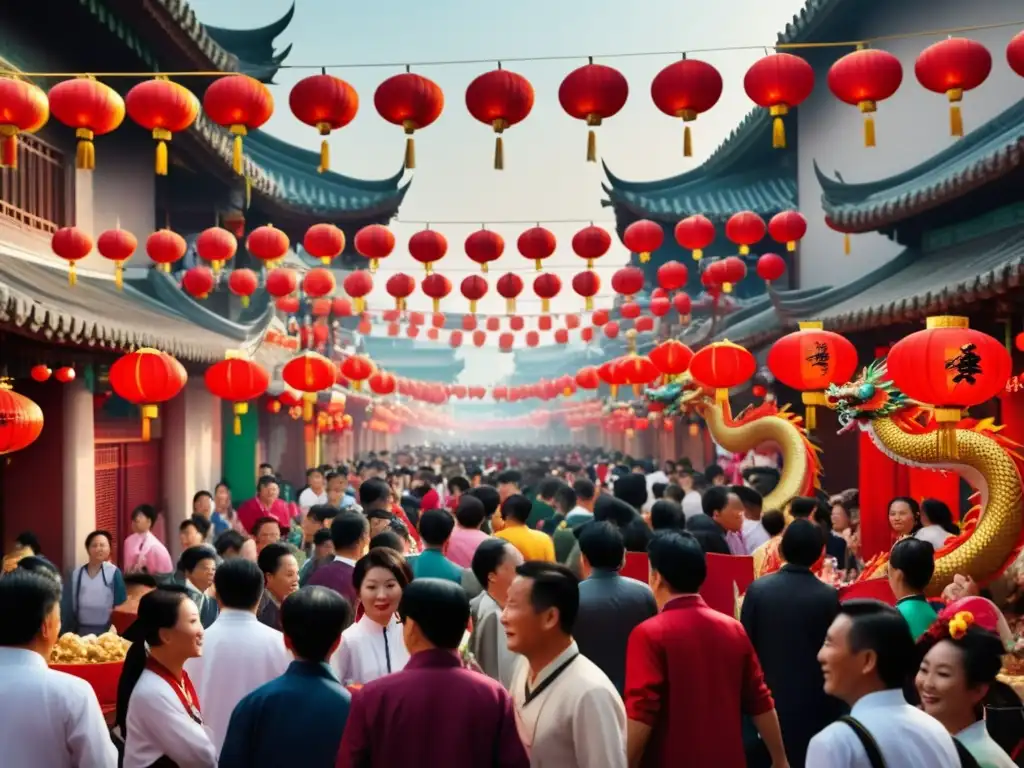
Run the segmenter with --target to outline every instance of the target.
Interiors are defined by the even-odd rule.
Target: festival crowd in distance
[[[1024,765],[1024,705],[1011,684],[1022,671],[1018,616],[1024,607],[1024,578],[999,608],[972,580],[959,576],[938,601],[925,596],[937,548],[958,531],[948,506],[937,500],[892,499],[888,512],[894,540],[887,577],[897,604],[861,599],[841,601],[839,589],[860,570],[858,491],[789,499],[785,509],[763,509],[763,499],[778,483],[779,469],[755,456],[724,469],[567,446],[456,445],[409,448],[366,456],[346,465],[309,468],[298,491],[264,464],[253,489],[217,488],[195,492],[191,514],[179,527],[181,554],[176,563],[154,530],[158,511],[138,506],[115,565],[113,534],[96,530],[85,539],[86,564],[60,574],[30,531],[19,535],[0,576],[0,764],[5,768],[211,768],[391,768],[408,764],[430,768],[881,768],[1009,768]],[[113,625],[130,644],[117,685],[116,706],[104,712],[89,681],[50,668],[51,653],[63,634],[100,635]],[[752,556],[756,578],[728,612],[709,604],[711,562]]]

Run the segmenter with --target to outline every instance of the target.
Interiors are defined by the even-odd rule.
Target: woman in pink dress
[[[127,537],[124,543],[123,554],[124,574],[142,572],[152,574],[173,574],[174,567],[170,554],[162,542],[150,531],[157,520],[158,513],[152,506],[143,504],[134,509],[131,518],[133,533]]]

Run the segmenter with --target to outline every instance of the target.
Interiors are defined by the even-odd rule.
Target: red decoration
[[[332,361],[316,352],[306,351],[289,360],[281,369],[281,376],[285,383],[293,389],[303,393],[303,417],[306,422],[312,421],[313,407],[317,398],[317,392],[330,389],[336,382],[339,372]],[[342,373],[347,378],[352,379],[342,368]]]
[[[651,97],[658,109],[667,115],[684,120],[683,156],[692,157],[692,141],[689,123],[695,121],[700,114],[708,111],[718,103],[723,90],[723,81],[719,72],[711,65],[697,59],[684,59],[667,66],[656,75],[651,85]]]
[[[427,330],[427,338],[432,341],[437,341],[439,338],[439,330],[437,327],[433,327]]]
[[[276,298],[288,296],[296,290],[297,286],[297,276],[294,270],[282,267],[271,270],[267,274],[265,287],[268,294]]]
[[[647,316],[639,316],[634,323],[634,328],[637,333],[646,333],[654,331],[654,321],[653,317]]]
[[[501,276],[496,284],[496,292],[506,300],[507,313],[511,314],[515,312],[515,306],[516,298],[522,293],[524,286],[522,279],[516,274],[509,272]]]
[[[426,127],[433,123],[442,113],[444,105],[444,97],[442,89],[433,81],[421,75],[409,72],[408,67],[406,72],[390,77],[379,85],[374,94],[374,104],[381,117],[393,124],[402,126],[407,137],[405,160],[405,168],[415,169],[415,144],[413,135],[415,131]]]
[[[639,263],[648,263],[652,253],[662,246],[664,238],[664,232],[660,224],[646,219],[641,219],[630,224],[623,233],[623,243],[628,250],[638,254]]]
[[[477,318],[473,314],[462,315],[461,323],[462,329],[466,331],[474,331],[478,326]]]
[[[488,273],[488,263],[496,260],[502,256],[505,246],[504,240],[500,234],[490,230],[482,229],[472,233],[466,238],[464,247],[467,255],[471,260],[481,265],[481,272]]]
[[[577,386],[583,389],[596,389],[601,385],[601,380],[598,374],[598,369],[592,365],[579,369],[575,376],[575,381]]]
[[[246,248],[252,256],[271,266],[286,255],[290,247],[290,242],[288,237],[282,230],[276,229],[273,225],[267,224],[252,230],[246,240]]]
[[[733,256],[722,259],[720,268],[723,278],[722,285],[723,289],[726,293],[730,292],[735,284],[740,282],[746,277],[747,271],[745,263],[738,257]]]
[[[650,360],[661,373],[670,376],[677,376],[685,372],[689,366],[694,354],[692,350],[681,342],[671,339],[656,346],[649,354]]]
[[[52,371],[48,366],[41,364],[33,366],[30,371],[30,375],[32,379],[39,383],[46,382],[52,376]]]
[[[762,279],[768,282],[773,282],[782,277],[785,272],[786,267],[785,260],[781,256],[772,253],[768,253],[760,256],[757,262],[756,269],[758,276]]]
[[[97,251],[105,258],[115,263],[115,284],[119,291],[123,286],[123,268],[124,262],[131,258],[137,249],[138,243],[137,239],[130,231],[118,229],[108,230],[101,233],[96,242]]]
[[[239,296],[242,307],[248,307],[250,302],[250,298],[255,292],[259,284],[258,276],[252,270],[246,269],[235,269],[229,274],[228,284],[229,290],[235,295]]]
[[[1010,42],[1007,47],[1006,54],[1007,61],[1012,70],[1017,74],[1024,78],[1024,30],[1021,30]]]
[[[302,282],[302,291],[308,296],[312,298],[318,298],[330,295],[336,289],[336,282],[333,274],[329,269],[323,268],[312,268],[304,276]]]
[[[580,230],[573,236],[571,244],[574,253],[578,256],[587,260],[587,269],[592,269],[594,260],[605,255],[611,247],[612,240],[610,234],[603,228],[591,225]]]
[[[961,110],[959,105],[965,92],[979,87],[988,77],[992,68],[992,56],[985,46],[973,40],[951,37],[933,44],[920,53],[915,63],[915,75],[922,86],[931,91],[946,95],[950,104],[950,130],[952,136],[961,137],[965,134]]]
[[[421,282],[421,288],[424,294],[432,299],[433,307],[433,312],[438,312],[440,307],[440,301],[449,295],[452,289],[451,281],[447,277],[434,273],[426,276]]]
[[[65,366],[58,369],[54,374],[54,378],[60,383],[65,384],[70,383],[76,379],[76,373],[74,368]]]
[[[378,395],[383,396],[392,394],[397,389],[397,380],[395,376],[389,372],[377,370],[368,379],[368,385],[371,391]]]
[[[720,341],[706,346],[696,353],[691,360],[689,370],[694,380],[703,385],[715,389],[718,402],[728,401],[728,390],[745,382],[753,376],[757,368],[757,364],[753,355],[745,348],[727,341]]]
[[[496,134],[494,161],[494,168],[501,171],[504,167],[504,158],[502,134],[506,129],[524,120],[531,112],[534,102],[534,89],[526,78],[516,73],[501,69],[499,63],[499,68],[481,75],[472,81],[466,90],[466,103],[468,111],[477,120],[491,126]]]
[[[416,233],[409,239],[408,250],[414,259],[425,265],[426,274],[431,274],[433,264],[445,256],[448,246],[446,238],[439,232],[427,229]]]
[[[805,418],[807,430],[816,429],[816,407],[826,407],[824,391],[832,384],[846,384],[855,374],[858,363],[856,347],[847,339],[836,333],[823,330],[821,323],[813,322],[799,323],[801,329],[782,337],[769,350],[767,365],[775,377],[786,386],[802,393],[802,400],[806,407]]]
[[[114,392],[123,399],[140,407],[142,422],[142,440],[148,441],[151,433],[150,422],[158,417],[158,404],[171,399],[179,394],[187,382],[187,374],[180,362],[170,355],[152,348],[142,348],[121,357],[111,365],[108,376],[109,382]]]
[[[460,290],[462,294],[469,302],[469,312],[472,314],[476,312],[476,303],[486,295],[489,287],[487,281],[482,277],[478,275],[471,275],[464,278],[460,285]]]
[[[644,272],[637,267],[625,267],[616,271],[612,277],[611,284],[614,291],[628,299],[643,290],[645,279]]]
[[[76,158],[76,168],[83,170],[93,170],[95,166],[95,148],[93,142],[95,136],[109,133],[120,127],[125,115],[125,103],[119,94],[109,86],[88,76],[62,81],[50,89],[48,96],[50,112],[57,120],[76,130],[77,145]]]
[[[298,312],[300,307],[298,298],[291,296],[285,296],[277,299],[275,303],[276,310],[286,314],[294,314]]]
[[[289,105],[292,112],[300,121],[317,129],[322,138],[318,172],[322,173],[329,170],[329,146],[326,138],[332,130],[343,128],[351,122],[358,112],[359,102],[358,94],[350,84],[335,76],[323,73],[306,77],[293,86],[289,95]]]
[[[168,171],[168,155],[167,142],[171,141],[172,135],[186,130],[195,122],[200,110],[199,101],[193,93],[183,86],[164,78],[158,77],[143,82],[131,88],[125,97],[125,107],[132,120],[150,132],[157,145],[156,149],[155,170],[156,175],[166,176]]]
[[[238,244],[235,235],[229,231],[220,227],[212,227],[205,230],[198,235],[195,242],[196,253],[203,260],[209,262],[216,273],[223,268],[224,264],[235,256]]]
[[[505,332],[500,334],[498,339],[499,347],[502,351],[510,351],[514,344],[514,334]]]
[[[897,57],[885,51],[867,48],[854,51],[842,57],[831,66],[827,76],[828,87],[837,98],[848,104],[857,106],[864,117],[864,147],[876,147],[875,128],[873,116],[877,109],[877,102],[885,100],[894,95],[901,85],[903,77],[902,65]]]
[[[457,348],[461,347],[463,340],[463,336],[462,332],[458,330],[454,330],[449,336],[449,343],[452,348]]]
[[[783,117],[788,114],[789,110],[798,106],[811,94],[814,84],[814,70],[808,62],[797,56],[787,53],[775,53],[761,58],[749,68],[744,78],[744,88],[749,98],[759,106],[768,109],[773,119],[773,148],[786,148],[786,138]]]
[[[446,318],[444,314],[439,312],[435,312],[431,318],[431,324],[434,329],[439,329],[445,327],[446,323]]]
[[[651,299],[649,306],[651,314],[657,317],[662,317],[668,314],[671,308],[671,301],[666,297],[656,297]]]
[[[474,346],[479,347],[477,348],[484,346],[487,337],[485,331],[478,330],[473,332],[472,339]]]
[[[540,337],[538,331],[528,331],[525,337],[526,345],[531,348],[539,346]]]
[[[1016,334],[1014,342],[1015,346],[1018,351],[1024,352],[1024,332]]]
[[[549,230],[538,225],[523,232],[517,240],[517,246],[521,256],[534,261],[537,272],[542,269],[542,261],[553,254],[557,246],[555,235]]]
[[[13,391],[9,382],[0,382],[0,455],[5,455],[21,450],[30,445],[40,436],[44,425],[43,412],[37,404],[28,398]]]
[[[488,331],[493,332],[497,332],[500,328],[500,322],[499,318],[495,317],[488,317],[486,321],[486,327]]]
[[[607,323],[610,319],[608,310],[604,309],[599,309],[594,311],[591,317],[592,325],[600,327]]]
[[[49,119],[49,105],[46,94],[34,84],[10,77],[0,77],[0,103],[4,104],[3,112],[0,118],[0,167],[18,168],[17,138],[20,133],[32,133],[40,129]]]
[[[788,251],[792,252],[796,250],[796,244],[805,236],[807,229],[807,221],[797,210],[782,211],[771,218],[768,224],[768,233],[775,241],[785,244]]]
[[[325,266],[329,266],[333,260],[341,254],[345,247],[345,237],[344,232],[333,224],[325,223],[312,224],[303,237],[303,248],[311,256],[319,259]]]
[[[257,399],[265,394],[270,382],[270,376],[266,369],[251,360],[232,357],[212,365],[206,370],[204,378],[207,389],[216,397],[233,403],[234,420],[233,431],[236,436],[242,433],[241,416],[248,413],[248,401]]]
[[[346,275],[343,281],[343,289],[346,294],[353,299],[353,308],[356,313],[361,313],[365,310],[366,304],[366,297],[373,291],[373,279],[369,272],[361,270],[357,270]]]
[[[386,289],[389,295],[395,299],[395,305],[397,310],[405,310],[406,300],[415,290],[415,280],[407,274],[403,273],[396,273],[389,278],[386,283]]]
[[[93,246],[92,239],[83,231],[75,227],[65,227],[55,231],[51,239],[51,248],[56,255],[69,262],[69,270],[68,277],[69,285],[74,286],[77,282],[76,262],[86,257],[91,253]]]
[[[203,98],[203,108],[206,115],[215,123],[229,130],[234,135],[233,150],[233,167],[236,173],[241,175],[243,171],[243,138],[249,130],[257,129],[267,122],[272,114],[274,106],[273,98],[268,88],[262,83],[254,78],[240,74],[218,77],[207,89]]]
[[[678,290],[684,287],[688,280],[688,270],[686,266],[675,260],[671,260],[659,267],[657,271],[657,280],[660,288],[666,291],[673,291]]]
[[[1009,351],[992,336],[970,328],[967,317],[939,316],[927,318],[926,329],[906,336],[891,347],[887,357],[887,370],[892,382],[911,399],[935,406],[934,417],[939,426],[939,450],[945,457],[957,456],[955,427],[965,408],[983,403],[1002,392],[1011,373],[1012,363]]]
[[[147,238],[146,245],[147,254],[152,261],[158,264],[160,269],[165,272],[171,272],[171,265],[183,258],[187,250],[187,243],[183,237],[169,229],[162,229],[153,233]]]
[[[587,161],[596,162],[596,137],[592,127],[601,125],[603,120],[612,117],[622,109],[628,97],[629,90],[628,81],[619,71],[606,65],[594,64],[591,57],[589,63],[570,72],[561,83],[558,94],[560,104],[565,112],[574,118],[585,121],[591,128],[588,133],[587,154]]]
[[[635,319],[639,317],[642,311],[642,309],[639,304],[633,301],[628,301],[621,304],[619,311],[620,316],[626,319]]]
[[[585,309],[589,311],[593,309],[593,297],[599,293],[601,285],[600,279],[597,273],[590,271],[585,271],[576,274],[572,280],[572,288],[577,294],[585,299]]]
[[[560,279],[557,275],[550,273],[546,273],[536,277],[533,283],[533,288],[534,292],[541,300],[541,311],[547,313],[550,309],[550,300],[558,296],[561,290],[562,284]]]
[[[603,325],[603,334],[609,339],[615,339],[619,334],[620,328],[618,322],[614,321],[609,321]]]
[[[331,313],[337,317],[348,317],[353,315],[353,309],[351,301],[346,297],[336,297],[331,300]]]
[[[567,344],[569,340],[569,334],[567,329],[563,328],[560,328],[555,330],[553,335],[555,343],[560,344]]]
[[[725,229],[726,236],[730,241],[739,246],[738,250],[741,255],[747,255],[750,251],[750,246],[755,244],[764,238],[766,231],[765,223],[761,217],[750,211],[743,211],[733,215],[728,219]]]
[[[573,330],[579,327],[581,323],[579,316],[574,314],[571,314],[564,317],[566,329]]]
[[[389,256],[395,247],[395,236],[387,227],[377,224],[372,224],[359,229],[354,239],[354,247],[361,256],[370,259],[370,272],[375,272],[379,265],[379,261]]]
[[[698,214],[687,217],[678,222],[674,230],[675,239],[680,246],[692,251],[693,260],[698,261],[703,257],[703,250],[715,240],[715,229],[713,224],[707,217]]]
[[[212,272],[209,268],[202,266],[197,266],[186,271],[182,278],[181,288],[193,298],[201,300],[206,299],[215,286],[215,279]]]
[[[590,343],[593,339],[594,334],[593,327],[586,327],[581,329],[580,335],[580,339],[586,343]]]

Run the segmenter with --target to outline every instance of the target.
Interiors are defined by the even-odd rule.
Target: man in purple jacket
[[[529,768],[530,761],[517,732],[512,698],[500,683],[463,666],[457,650],[470,616],[469,601],[462,587],[448,580],[425,578],[412,581],[405,589],[399,605],[404,641],[411,657],[403,670],[373,681],[355,693],[336,762],[336,768],[390,768],[409,765],[434,766],[492,766],[496,768]],[[444,717],[438,717],[439,694],[444,700]]]
[[[331,537],[335,550],[334,561],[318,567],[309,579],[308,584],[324,586],[334,590],[347,599],[354,611],[358,603],[358,597],[353,582],[353,572],[356,561],[366,553],[370,537],[368,520],[362,513],[348,510],[339,513],[334,519],[331,525]]]

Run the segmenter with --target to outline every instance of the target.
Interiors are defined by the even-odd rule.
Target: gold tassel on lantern
[[[168,173],[168,151],[167,142],[171,140],[172,136],[171,132],[166,129],[160,128],[152,130],[152,137],[157,141],[155,163],[155,174],[159,176],[166,176]]]
[[[611,399],[615,400],[617,397],[618,389],[618,385],[614,384],[609,385]]]
[[[354,312],[358,313],[362,313],[365,309],[365,299],[362,297],[357,297],[353,299],[353,308]],[[398,308],[400,309],[404,308],[404,300],[398,300],[403,302],[403,306]]]
[[[876,110],[876,102],[867,100],[859,102],[859,109],[865,115],[864,122],[864,147],[876,147],[876,139],[875,126],[873,114]]]
[[[546,298],[542,298],[541,302],[541,306],[542,312],[546,313],[549,312],[550,306],[550,301]]]
[[[586,124],[592,128],[588,131],[587,152],[586,158],[588,162],[596,162],[597,158],[596,138],[596,134],[593,128],[602,124],[602,117],[597,114],[589,114],[586,119]]]
[[[687,158],[692,157],[692,142],[691,129],[689,125],[684,125],[683,155]]]
[[[439,311],[440,307],[440,299],[436,298],[433,298],[432,303],[433,310],[435,313]]]
[[[115,261],[115,285],[118,291],[123,289],[123,261]]]
[[[844,233],[843,244],[843,249],[844,255],[850,255],[852,249],[851,242],[850,233]]]
[[[779,104],[770,107],[770,114],[773,118],[772,144],[773,148],[778,149],[786,148],[786,139],[785,124],[782,117],[788,114],[788,106],[784,104]]]
[[[405,153],[405,168],[410,170],[416,168],[416,163],[414,133],[416,126],[413,121],[407,119],[403,121],[403,128],[407,137]]]
[[[92,130],[85,128],[78,128],[76,131],[76,137],[78,141],[76,152],[76,168],[82,170],[94,170],[95,166],[95,148],[93,143],[94,133]]]
[[[504,157],[502,133],[508,126],[507,121],[502,118],[497,118],[492,123],[494,131],[497,134],[495,143],[494,166],[494,170],[504,170]]]
[[[729,282],[725,282],[727,283],[723,283],[722,288],[724,293],[731,293],[733,290],[733,284]]]
[[[379,265],[379,259],[371,259],[369,264],[371,274],[375,274],[377,272]],[[328,262],[329,264],[329,259]]]
[[[250,303],[250,297],[247,295],[241,295],[240,298],[241,307],[245,308],[249,307]]]
[[[729,389],[725,388],[717,388],[715,391],[715,399],[717,403],[723,404],[728,402],[729,398]]]
[[[69,263],[68,282],[69,286],[74,287],[77,283],[77,278],[76,263],[73,261]]]
[[[703,249],[694,249],[692,252],[692,257],[694,261],[700,261],[703,257]]]
[[[433,269],[432,262],[428,262],[424,264],[425,270],[425,275],[429,275],[433,273]]]
[[[317,398],[317,394],[314,392],[308,392],[303,394],[303,401],[302,414],[304,422],[311,422],[313,417],[314,408]]]
[[[18,130],[16,126],[8,124],[0,125],[0,139],[2,139],[2,143],[0,143],[0,167],[17,168],[17,149],[18,145],[17,140]]]
[[[649,262],[651,258],[651,253],[647,251],[643,251],[638,254],[638,259],[640,263],[645,264]]]
[[[321,174],[329,170],[330,164],[330,154],[329,145],[326,137],[331,133],[331,127],[329,123],[323,122],[319,122],[316,126],[321,136],[325,137],[322,139],[320,151],[320,162],[316,172]]]
[[[247,129],[245,125],[239,124],[235,124],[230,127],[230,132],[234,135],[232,161],[233,169],[237,174],[242,175],[243,171],[243,137],[247,135]],[[247,181],[247,207],[248,205],[248,196],[250,193],[248,189],[248,178]]]
[[[507,313],[512,314],[515,312],[515,298],[508,298],[506,301],[506,305]]]
[[[140,407],[141,418],[142,420],[141,439],[148,442],[151,438],[151,421],[158,418],[158,406],[153,404],[147,404]]]
[[[956,137],[964,137],[964,128],[961,108],[959,104],[962,100],[963,96],[963,89],[952,89],[947,92],[947,96],[950,103],[950,126],[951,136]]]
[[[827,404],[825,398],[824,393],[816,391],[802,393],[802,401],[805,406],[805,428],[807,432],[812,432],[817,428],[816,411],[816,407],[825,407]]]
[[[234,416],[233,423],[233,434],[239,437],[242,433],[242,429],[241,416],[248,414],[248,402],[238,402],[233,405]]]
[[[689,436],[693,437],[697,437],[699,434],[699,426],[695,423],[691,423],[688,428],[688,432]]]
[[[469,303],[469,313],[471,314],[475,314],[476,310],[477,302],[476,300],[470,300]]]
[[[962,411],[958,408],[935,408],[934,416],[938,426],[936,433],[937,445],[937,451],[940,458],[947,459],[958,459],[958,453],[956,426],[962,416]]]
[[[593,297],[589,296],[585,298],[585,311],[592,311],[594,303]]]

